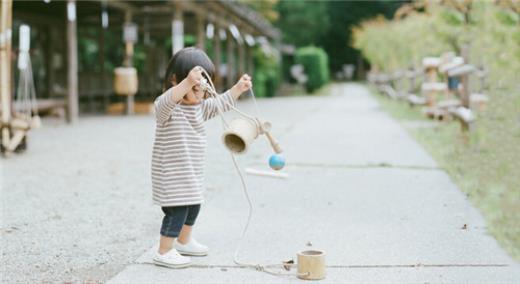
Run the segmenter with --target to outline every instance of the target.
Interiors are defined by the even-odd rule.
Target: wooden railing
[[[412,107],[418,106],[422,107],[422,111],[428,118],[446,121],[457,120],[461,123],[462,131],[471,131],[475,123],[478,112],[483,111],[489,99],[485,92],[485,81],[487,73],[484,67],[477,67],[467,62],[463,58],[452,53],[446,53],[439,57],[431,57],[423,58],[421,68],[412,67],[406,70],[397,70],[391,73],[375,72],[371,71],[368,75],[368,81],[375,86],[380,93],[392,99],[405,101]],[[475,77],[479,80],[479,84],[470,84],[470,77]],[[478,85],[473,92],[470,88]],[[409,88],[404,88],[406,80]]]

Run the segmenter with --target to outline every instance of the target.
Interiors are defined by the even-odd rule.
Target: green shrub
[[[255,67],[253,77],[253,89],[256,97],[272,97],[276,95],[278,87],[281,82],[281,73],[282,71],[277,57],[273,55],[267,55],[258,47],[254,52]]]
[[[267,95],[266,86],[266,82],[267,78],[266,73],[261,71],[262,70],[258,70],[254,72],[253,79],[253,90],[256,97],[264,97]]]
[[[296,52],[295,60],[297,64],[302,64],[304,67],[304,72],[309,77],[305,85],[308,92],[312,92],[324,85],[328,82],[329,78],[328,61],[328,57],[326,53],[323,49],[317,47],[311,46],[299,48]]]

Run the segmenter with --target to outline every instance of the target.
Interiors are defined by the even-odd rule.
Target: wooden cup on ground
[[[325,254],[323,251],[315,250],[305,250],[297,253],[298,278],[306,280],[317,280],[324,279],[326,274],[325,269]]]

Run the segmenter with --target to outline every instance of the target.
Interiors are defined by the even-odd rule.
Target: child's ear
[[[175,75],[175,74],[171,77],[171,81],[172,85],[173,86],[177,85],[177,81]]]

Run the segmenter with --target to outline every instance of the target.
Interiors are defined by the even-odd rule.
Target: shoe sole
[[[191,264],[192,263],[178,264],[173,264],[167,263],[157,260],[154,259],[153,261],[155,265],[171,268],[176,268],[174,269],[181,268],[185,268],[190,266]]]
[[[207,256],[208,254],[208,252],[200,252],[202,253],[190,252],[182,251],[177,249],[178,253],[182,255],[189,256]]]

